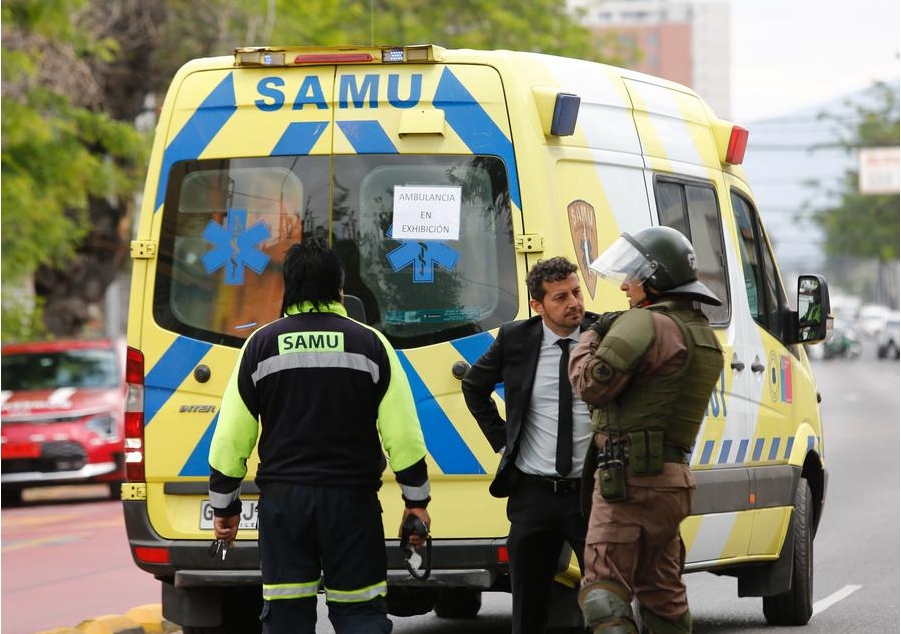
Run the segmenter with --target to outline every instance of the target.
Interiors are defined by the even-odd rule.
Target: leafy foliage
[[[86,2],[16,2],[3,4],[2,127],[2,273],[5,281],[17,282],[31,274],[40,265],[63,266],[74,254],[77,246],[91,230],[87,214],[90,197],[126,194],[134,191],[136,174],[109,158],[125,160],[132,165],[141,160],[143,142],[131,124],[113,120],[109,115],[78,102],[84,94],[70,94],[72,74],[58,79],[57,73],[65,71],[56,61],[44,62],[47,57],[74,55],[107,59],[116,48],[110,40],[91,41],[70,18],[70,8],[78,13]]]
[[[838,204],[820,211],[813,218],[823,227],[826,237],[826,251],[831,256],[875,257],[882,262],[898,261],[899,255],[901,199],[898,194],[886,195],[865,195],[858,192],[859,173],[855,170],[846,173],[841,185]],[[899,97],[897,91],[888,85],[880,83],[874,86],[873,90],[878,99],[875,105],[859,105],[855,107],[856,123],[841,144],[847,152],[857,152],[859,148],[882,147],[898,147],[901,136],[899,132]]]

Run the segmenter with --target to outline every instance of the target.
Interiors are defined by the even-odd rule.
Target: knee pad
[[[579,593],[578,600],[586,624],[596,634],[638,634],[630,602],[630,592],[620,584],[605,581],[592,583],[582,588]]]
[[[665,619],[642,607],[639,610],[645,634],[690,634],[692,630],[692,620],[690,612],[687,609],[678,620],[674,620]]]

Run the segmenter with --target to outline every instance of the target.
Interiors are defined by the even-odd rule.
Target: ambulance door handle
[[[758,361],[755,361],[751,366],[752,371],[755,373],[763,373],[765,370],[766,368],[767,367]]]
[[[736,354],[733,354],[733,358],[731,364],[731,369],[738,371],[742,371],[745,367],[745,364],[738,359]]]

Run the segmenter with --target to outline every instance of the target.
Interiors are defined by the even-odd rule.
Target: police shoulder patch
[[[614,376],[615,372],[611,365],[604,361],[599,361],[592,370],[592,378],[599,383],[608,383]]]

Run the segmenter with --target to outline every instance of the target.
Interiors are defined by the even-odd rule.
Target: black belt
[[[552,491],[561,494],[579,491],[581,480],[580,478],[562,478],[523,473],[522,477],[524,481],[532,485]]]

